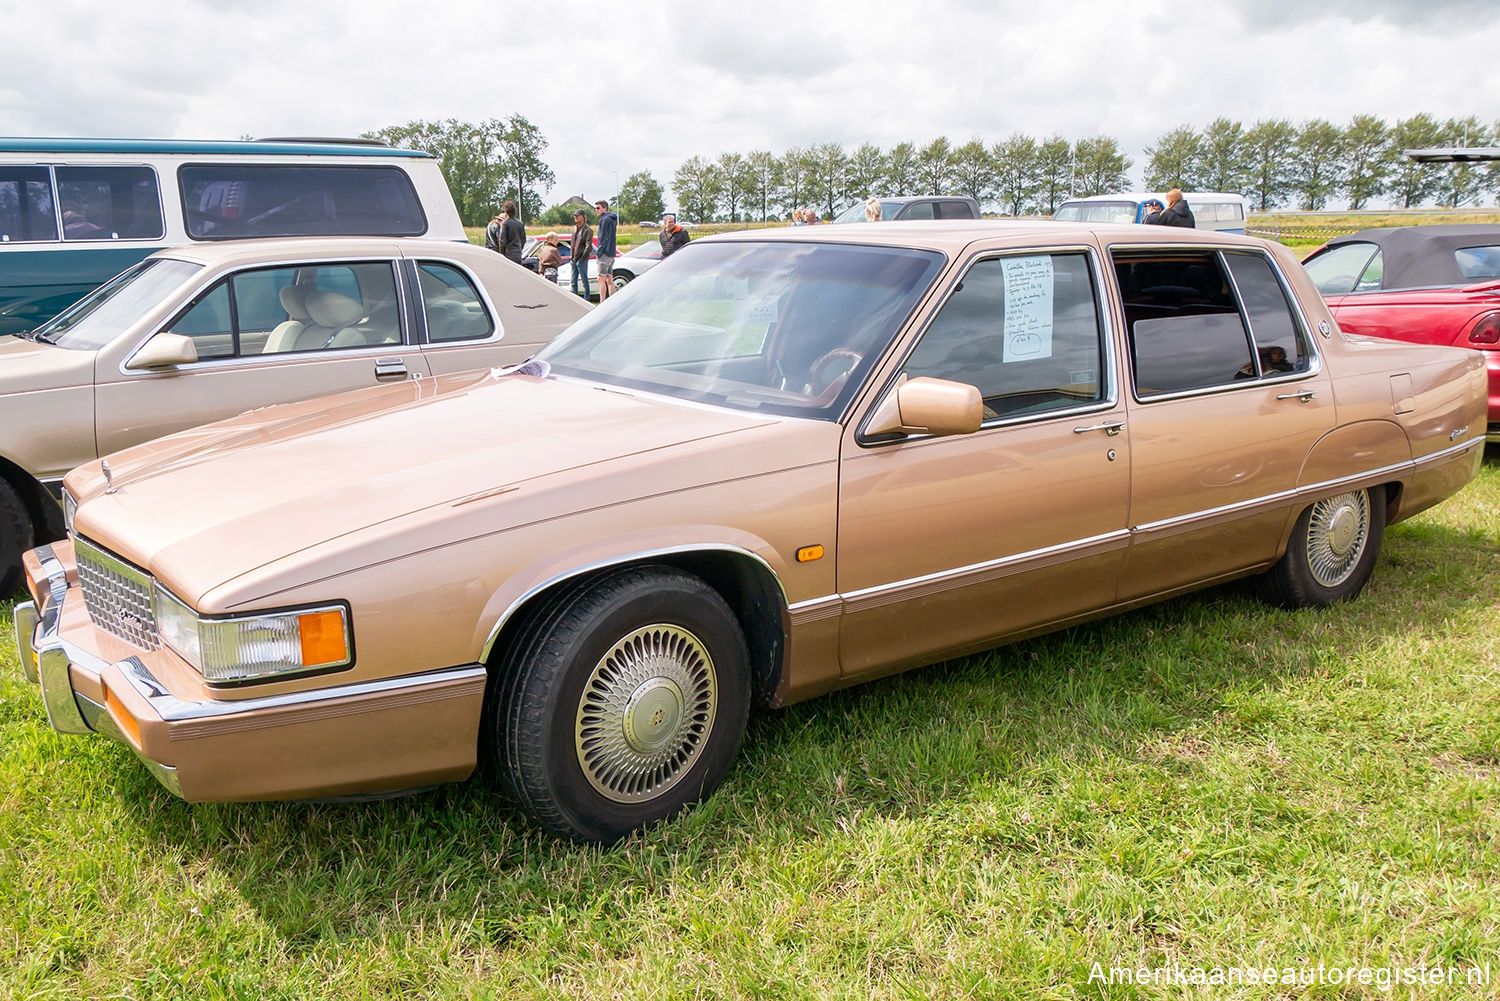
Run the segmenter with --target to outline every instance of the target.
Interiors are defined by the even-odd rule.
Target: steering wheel
[[[862,355],[850,348],[840,347],[828,351],[813,362],[808,371],[808,392],[814,395],[822,393],[840,378],[848,375],[862,361]]]

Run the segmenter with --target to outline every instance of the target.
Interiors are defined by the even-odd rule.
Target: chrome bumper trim
[[[60,644],[41,646],[39,660],[39,671],[45,711],[52,728],[57,732],[65,734],[85,734],[93,732],[81,713],[71,684],[69,657]]]
[[[76,702],[84,720],[96,733],[114,740],[130,748],[137,758],[167,791],[181,799],[183,794],[176,768],[164,765],[148,757],[135,748],[126,738],[106,708],[81,695],[76,695]]]
[[[39,676],[35,650],[33,644],[36,629],[40,618],[34,602],[27,601],[17,604],[13,610],[13,621],[16,646],[21,667],[24,675],[28,681],[34,684],[39,682]]]

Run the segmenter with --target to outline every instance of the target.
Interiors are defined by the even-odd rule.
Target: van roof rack
[[[281,137],[273,136],[257,137],[252,141],[271,143],[308,143],[384,147],[389,148],[389,144],[383,140],[363,137],[336,137],[290,136]]]

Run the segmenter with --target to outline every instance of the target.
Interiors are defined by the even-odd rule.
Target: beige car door
[[[857,425],[845,436],[840,479],[838,586],[844,606],[840,664],[846,676],[882,673],[950,654],[989,647],[999,638],[1111,604],[1125,548],[1130,459],[1124,404],[1118,400],[1095,254],[1081,249],[985,258],[970,266],[900,367],[906,377],[934,377],[978,386],[985,402],[985,425],[973,435],[894,437],[886,442],[861,439]]]
[[[1291,492],[1311,446],[1335,424],[1333,392],[1302,319],[1269,257],[1256,251],[1186,250],[1171,252],[1116,250],[1112,256],[1125,314],[1134,392],[1129,415],[1132,446],[1131,547],[1119,594],[1122,601],[1207,581],[1271,559],[1292,510]]]
[[[96,374],[96,440],[101,455],[170,433],[276,403],[300,400],[429,374],[421,350],[407,343],[394,264],[391,260],[324,262],[240,271],[213,284],[161,329],[193,340],[197,361],[142,370],[130,368],[131,362]]]

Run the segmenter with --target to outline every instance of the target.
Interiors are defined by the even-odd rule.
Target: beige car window
[[[907,375],[933,377],[977,386],[984,398],[986,419],[1048,412],[1103,400],[1102,337],[1096,297],[1087,257],[1079,252],[995,258],[978,262],[967,273],[922,336],[903,369]]]
[[[392,263],[383,261],[257,269],[241,272],[216,284],[170,325],[171,331],[194,339],[200,359],[359,348],[402,342],[399,305]]]
[[[428,341],[434,343],[479,339],[489,336],[494,329],[494,324],[473,284],[463,272],[451,265],[435,262],[423,262],[418,265],[418,276],[422,294]]]
[[[1250,336],[1228,276],[1215,251],[1159,253],[1117,253],[1113,257],[1130,339],[1136,392],[1142,397],[1229,385],[1256,376],[1256,360],[1252,354]]]

